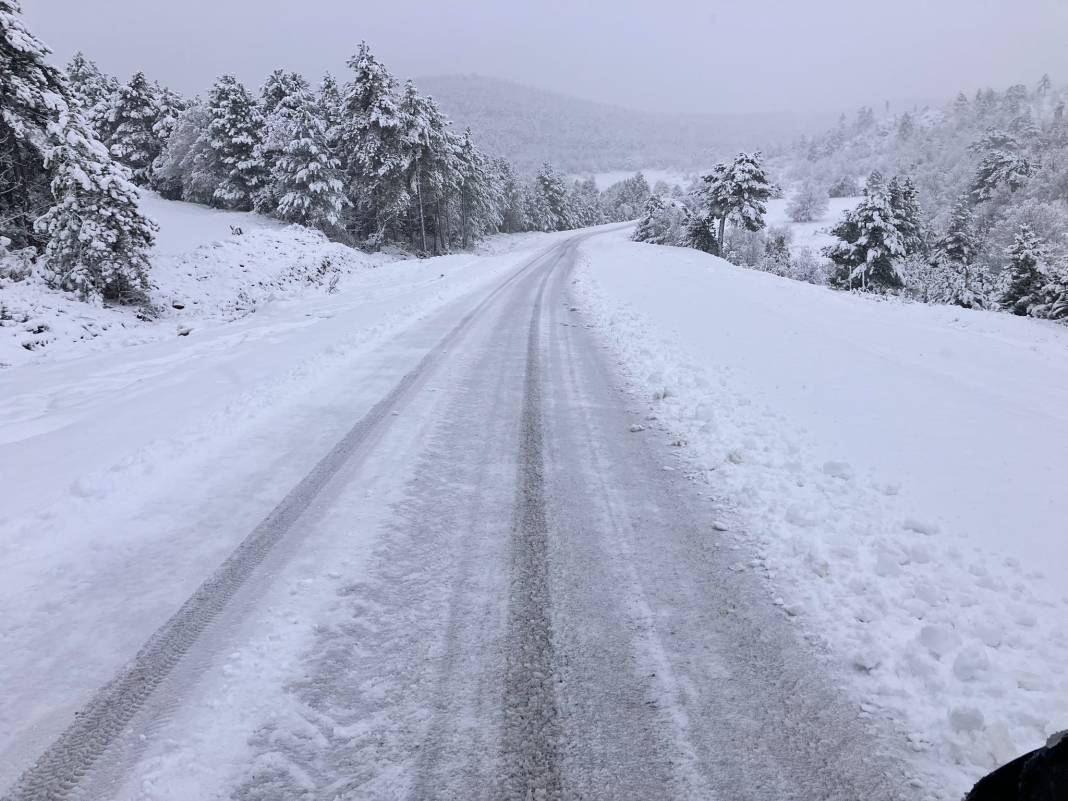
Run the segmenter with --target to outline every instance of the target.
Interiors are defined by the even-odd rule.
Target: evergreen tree
[[[214,193],[224,176],[223,168],[210,146],[206,134],[211,118],[206,103],[196,103],[178,115],[175,127],[153,167],[152,187],[168,198],[206,204],[213,203]]]
[[[328,72],[324,77],[319,87],[317,99],[319,110],[319,114],[326,127],[327,143],[331,150],[336,151],[337,141],[341,122],[342,102],[340,91],[336,79]]]
[[[18,0],[0,0],[0,235],[10,240],[17,247],[41,243],[34,235],[33,219],[49,204],[48,175],[43,157],[49,145],[49,127],[66,108],[62,76],[45,61],[51,52],[24,27],[19,16],[21,12]]]
[[[280,106],[287,106],[291,109],[295,109],[303,105],[305,96],[310,90],[310,86],[307,80],[297,72],[286,72],[280,69],[272,72],[266,81],[261,91],[260,110],[262,115],[266,120]]]
[[[574,228],[575,224],[566,185],[562,178],[558,176],[552,166],[546,162],[537,173],[534,186],[533,217],[540,231],[562,231]]]
[[[405,166],[405,188],[414,200],[409,211],[416,216],[410,227],[410,239],[423,254],[448,248],[443,224],[444,201],[457,185],[458,175],[457,149],[448,131],[448,124],[433,101],[419,93],[410,79],[405,85],[400,104],[400,116],[402,123],[403,162]]]
[[[66,75],[72,101],[78,106],[83,116],[87,118],[92,109],[107,101],[111,94],[118,89],[117,82],[105,75],[96,64],[79,51],[73,56],[66,69]]]
[[[277,70],[270,75],[261,92],[260,113],[263,119],[263,136],[256,153],[256,159],[269,170],[275,170],[283,153],[287,151],[295,124],[294,119],[298,114],[303,115],[310,95],[310,86],[302,76],[295,72],[287,73]],[[259,213],[270,214],[275,211],[285,190],[275,179],[265,180],[253,196],[253,206]]]
[[[700,214],[695,216],[695,224],[714,220],[718,221],[718,229],[712,239],[697,231],[698,237],[708,246],[720,247],[725,239],[725,230],[728,222],[741,229],[754,232],[763,229],[767,200],[778,190],[769,179],[763,167],[761,154],[757,152],[753,154],[739,153],[730,165],[718,164],[708,173],[702,176],[702,184],[696,193],[697,204]]]
[[[1042,304],[1033,308],[1032,313],[1036,316],[1059,321],[1068,321],[1068,267],[1063,263],[1059,265],[1046,265],[1043,274]]]
[[[570,193],[570,203],[577,227],[588,227],[601,224],[606,221],[600,205],[601,197],[594,178],[591,177],[574,183]]]
[[[686,224],[683,242],[686,246],[717,256],[721,250],[720,242],[717,238],[717,232],[718,220],[707,207],[698,207],[690,215]]]
[[[626,221],[633,220],[640,216],[646,203],[651,195],[651,190],[647,181],[641,171],[632,176],[609,187],[601,194],[600,204],[607,221]]]
[[[355,75],[344,91],[342,122],[338,145],[347,173],[347,191],[357,213],[351,225],[353,233],[374,248],[381,245],[406,212],[409,200],[406,184],[404,126],[399,109],[396,81],[383,64],[376,59],[364,41],[348,64]]]
[[[166,145],[177,126],[180,115],[188,108],[188,104],[180,95],[168,88],[157,83],[155,87],[159,115],[152,130],[163,148]]]
[[[960,198],[955,206],[946,232],[937,244],[934,265],[936,276],[941,280],[934,300],[967,308],[983,308],[986,304],[988,278],[984,271],[974,263],[977,250],[974,229],[974,220],[970,206],[966,198]]]
[[[1046,259],[1042,243],[1029,226],[1025,225],[1020,228],[1008,253],[1010,261],[1006,270],[1004,291],[999,299],[1000,306],[1014,314],[1022,316],[1030,314],[1034,306],[1042,302],[1045,281],[1040,269]]]
[[[461,242],[464,248],[468,247],[474,239],[497,229],[501,222],[498,212],[499,204],[499,194],[486,158],[473,144],[470,129],[466,129],[456,153],[460,185]]]
[[[840,242],[824,249],[824,254],[837,266],[830,282],[836,287],[849,289],[896,288],[903,286],[898,270],[898,263],[906,255],[901,236],[896,227],[896,217],[886,190],[876,190],[869,181],[869,193],[854,210],[847,212],[842,221],[830,231]]]
[[[494,161],[494,165],[500,190],[501,205],[500,209],[501,223],[501,230],[506,233],[514,233],[529,230],[531,224],[526,212],[523,185],[510,162],[503,158],[499,158]]]
[[[903,141],[911,138],[915,130],[915,125],[910,114],[906,112],[901,117],[898,124],[897,133],[898,138]]]
[[[689,214],[685,206],[679,201],[659,195],[653,195],[649,199],[632,236],[633,241],[664,245],[677,245],[685,242],[689,220]]]
[[[37,229],[49,239],[42,257],[56,286],[78,292],[82,297],[129,302],[142,300],[148,285],[149,254],[157,227],[140,214],[136,190],[113,161],[104,146],[94,139],[87,123],[76,113],[62,109],[56,129],[56,144],[48,153],[47,164],[53,174],[51,189],[56,204],[37,221]]]
[[[966,198],[961,197],[954,207],[946,233],[938,243],[937,252],[944,259],[964,264],[972,264],[978,249],[975,239],[974,220],[971,208]]]
[[[86,58],[83,53],[77,52],[67,66],[66,74],[72,100],[80,109],[83,117],[91,125],[96,137],[102,141],[109,141],[112,131],[112,127],[109,120],[112,99],[120,87],[119,82],[113,77],[102,72],[94,62]]]
[[[147,185],[150,181],[152,164],[162,151],[162,143],[155,130],[161,111],[156,99],[157,93],[149,85],[143,73],[138,72],[131,78],[130,82],[119,89],[112,102],[110,117],[112,132],[109,142],[111,152],[118,161],[130,168],[134,182],[140,185]]]
[[[972,196],[976,203],[991,199],[998,188],[1006,185],[1011,193],[1019,190],[1034,173],[1037,168],[1024,156],[1013,154],[1006,151],[997,150],[989,153],[984,157],[977,170],[972,186]]]
[[[267,176],[265,165],[261,162],[260,147],[263,136],[263,122],[252,96],[232,75],[224,75],[217,80],[209,96],[207,106],[209,121],[203,136],[207,146],[201,154],[199,169],[210,173],[218,180],[213,195],[214,201],[232,209],[251,210],[255,194],[263,185]]]
[[[925,238],[922,221],[922,214],[917,197],[918,193],[911,178],[894,176],[887,186],[888,199],[895,216],[895,224],[900,236],[905,255],[911,255],[924,250]]]
[[[319,115],[315,100],[307,91],[301,96],[288,99],[293,109],[287,116],[287,139],[274,171],[274,184],[279,198],[275,214],[281,219],[321,230],[328,233],[336,232],[342,225],[342,212],[347,202],[338,162],[330,153],[326,144],[327,133],[325,123]]]

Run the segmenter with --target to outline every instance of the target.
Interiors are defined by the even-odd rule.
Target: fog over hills
[[[476,74],[421,77],[416,81],[422,91],[433,96],[458,127],[470,126],[479,141],[489,152],[508,157],[521,171],[532,171],[545,160],[566,173],[587,173],[652,168],[698,170],[743,148],[773,150],[789,143],[803,133],[812,133],[828,127],[835,115],[827,113],[767,113],[689,114],[644,112],[583,99]]]

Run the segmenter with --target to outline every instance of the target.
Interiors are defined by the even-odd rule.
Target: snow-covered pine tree
[[[319,229],[329,234],[336,234],[343,226],[342,213],[347,203],[339,164],[326,145],[327,131],[315,99],[307,90],[286,100],[291,109],[287,116],[287,140],[273,170],[273,183],[279,199],[275,213],[280,219]]]
[[[85,299],[99,298],[122,302],[141,302],[148,285],[149,254],[157,227],[140,213],[136,190],[102,144],[95,139],[88,125],[79,113],[63,108],[52,130],[53,147],[49,150],[46,163],[52,173],[51,189],[55,203],[36,223],[37,230],[48,239],[42,259],[50,273],[50,281],[60,288],[75,291]]]
[[[915,129],[915,124],[910,114],[906,112],[900,117],[897,128],[897,135],[898,139],[904,141],[910,139],[914,133]]]
[[[832,286],[849,289],[897,288],[903,286],[897,267],[899,260],[905,256],[905,249],[895,224],[896,216],[885,189],[878,187],[869,180],[868,194],[855,209],[846,213],[842,220],[830,232],[840,241],[824,249],[824,254],[837,266],[831,277]]]
[[[143,186],[150,182],[152,164],[162,151],[162,143],[154,128],[160,118],[161,110],[157,100],[158,92],[151,87],[142,72],[138,72],[113,97],[109,119],[112,129],[109,145],[113,157],[130,169],[134,182]]]
[[[703,220],[718,220],[718,227],[712,240],[697,231],[698,236],[704,239],[707,245],[718,247],[724,242],[727,222],[741,229],[754,232],[763,229],[767,201],[778,189],[768,178],[763,166],[761,152],[738,154],[730,165],[718,164],[708,173],[702,177],[702,184],[696,193],[699,215],[695,215],[693,223],[700,225]]]
[[[319,114],[325,125],[327,134],[327,143],[331,150],[336,150],[337,141],[341,119],[342,100],[340,90],[336,80],[333,75],[326,73],[323,78],[318,90],[317,99]],[[335,156],[339,155],[335,151]]]
[[[529,230],[530,222],[526,214],[523,186],[512,164],[502,157],[494,160],[494,167],[498,177],[498,183],[501,189],[501,202],[500,215],[502,220],[501,230],[506,233],[513,233]]]
[[[427,219],[440,193],[444,183],[436,172],[435,151],[448,146],[447,142],[435,142],[435,133],[432,119],[434,111],[432,101],[420,94],[412,81],[407,80],[400,103],[400,112],[403,128],[402,138],[404,145],[407,189],[416,198],[411,210],[417,218],[410,227],[412,245],[425,254],[431,251]]]
[[[488,233],[498,230],[502,220],[499,215],[500,191],[495,182],[488,160],[474,145],[469,127],[461,137],[456,153],[460,185],[461,246],[467,248],[475,240]]]
[[[0,0],[0,235],[10,240],[15,247],[41,244],[34,231],[33,219],[50,203],[48,173],[44,165],[44,156],[49,146],[48,124],[67,108],[62,77],[46,60],[51,51],[22,25],[18,0]]]
[[[534,189],[535,198],[536,218],[541,230],[548,231],[562,231],[574,228],[575,224],[566,183],[555,171],[551,164],[547,162],[542,165],[535,178]]]
[[[692,211],[686,226],[683,242],[686,246],[714,255],[719,255],[721,248],[717,236],[718,220],[706,206],[700,206]]]
[[[925,249],[926,237],[923,227],[922,214],[918,200],[918,193],[910,176],[901,177],[895,175],[887,186],[888,197],[896,218],[895,225],[900,235],[905,255],[910,255],[921,252]]]
[[[987,304],[988,278],[983,269],[974,263],[977,250],[975,238],[974,219],[969,201],[966,197],[961,197],[955,205],[946,232],[937,244],[933,267],[939,283],[932,293],[932,300],[968,308],[984,308]]]
[[[291,141],[291,131],[296,113],[305,114],[311,86],[299,73],[276,70],[268,78],[261,92],[259,111],[263,120],[263,138],[256,153],[256,158],[273,176],[279,161]],[[279,186],[270,174],[254,194],[253,206],[258,213],[271,214],[277,208],[283,193],[287,190]],[[314,110],[318,115],[318,106]]]
[[[156,88],[159,110],[159,115],[153,128],[153,132],[159,141],[161,147],[160,152],[152,164],[149,185],[169,199],[181,199],[183,192],[181,179],[172,168],[173,164],[167,155],[170,142],[179,126],[188,104],[181,96],[166,87],[156,84]],[[183,146],[188,147],[192,142],[185,142]]]
[[[652,193],[647,180],[641,172],[637,172],[632,176],[610,186],[601,195],[600,204],[607,221],[627,221],[636,219],[641,215],[645,205]]]
[[[206,204],[212,203],[215,190],[223,178],[222,165],[215,160],[215,155],[208,142],[207,131],[210,121],[209,110],[204,102],[197,102],[179,114],[176,125],[154,165],[152,187],[168,198]]]
[[[94,62],[86,58],[82,52],[77,52],[66,68],[66,75],[72,99],[79,108],[84,119],[89,122],[97,138],[102,141],[108,141],[112,132],[112,127],[109,120],[112,98],[118,92],[120,85],[117,79],[102,72]]]
[[[310,84],[302,75],[296,72],[289,72],[279,69],[272,72],[268,77],[261,90],[260,107],[262,115],[267,118],[281,105],[287,105],[291,108],[296,108],[303,105],[305,96],[310,90]]]
[[[263,120],[250,93],[233,75],[224,75],[217,80],[209,96],[208,103],[209,124],[204,136],[209,151],[202,154],[201,171],[217,172],[218,181],[212,197],[216,202],[229,208],[250,211],[255,193],[263,186],[268,172],[260,157],[260,146],[263,136]]]
[[[1042,243],[1029,226],[1023,224],[1016,235],[1015,240],[1008,252],[1010,261],[1005,271],[1004,282],[1004,289],[999,299],[1002,308],[1016,315],[1025,316],[1031,314],[1035,306],[1042,303],[1045,286],[1045,281],[1041,269],[1045,262],[1046,254]]]
[[[689,221],[689,214],[684,204],[674,199],[654,194],[649,199],[632,236],[633,241],[662,245],[678,245],[684,242]]]
[[[1041,305],[1033,309],[1033,315],[1048,319],[1068,322],[1068,265],[1061,263],[1056,265],[1048,263],[1043,270],[1043,297]]]
[[[350,226],[352,233],[371,247],[378,247],[386,241],[406,214],[410,198],[406,184],[404,126],[399,109],[396,80],[383,64],[375,58],[366,42],[361,42],[358,52],[348,62],[354,74],[343,95],[342,129],[339,136],[338,148],[347,173],[347,192],[356,212]]]
[[[66,76],[72,100],[76,103],[80,111],[84,116],[99,103],[107,99],[117,86],[110,85],[107,79],[96,64],[85,56],[83,52],[79,51],[72,58],[66,68]]]
[[[1022,188],[1038,169],[1025,155],[1017,153],[1006,147],[990,147],[994,140],[988,135],[987,140],[988,148],[977,169],[971,187],[971,195],[974,201],[978,203],[990,200],[1001,186],[1007,187],[1010,192],[1015,192]],[[1006,134],[1005,137],[1011,142],[1016,143],[1015,138]]]
[[[155,124],[153,130],[162,147],[166,145],[177,125],[180,115],[189,105],[183,97],[169,88],[156,83],[155,87],[159,115]]]
[[[575,181],[570,192],[570,202],[577,227],[587,227],[601,224],[606,221],[600,204],[601,194],[597,187],[595,179],[591,177],[584,180]]]

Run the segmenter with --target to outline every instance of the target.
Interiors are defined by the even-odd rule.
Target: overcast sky
[[[892,100],[945,99],[960,89],[1034,82],[1046,71],[1058,82],[1068,81],[1068,0],[642,0],[381,0],[22,0],[28,26],[55,50],[55,59],[63,64],[79,48],[109,71],[124,77],[139,69],[183,92],[203,92],[217,74],[232,72],[254,87],[274,68],[296,69],[315,79],[327,70],[341,73],[358,40],[365,39],[398,77],[475,72],[640,109],[717,111],[828,110]]]

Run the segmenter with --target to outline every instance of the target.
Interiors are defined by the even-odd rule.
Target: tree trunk
[[[725,232],[726,214],[722,215],[719,220],[718,231],[716,245],[716,255],[722,257]]]
[[[467,214],[468,202],[466,185],[461,190],[461,207],[460,211],[461,215],[461,247],[465,250],[468,246],[468,218]]]
[[[421,177],[417,177],[417,190],[418,208],[422,248],[423,253],[427,254],[427,248],[423,198],[421,188]]]

